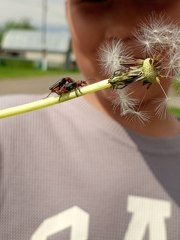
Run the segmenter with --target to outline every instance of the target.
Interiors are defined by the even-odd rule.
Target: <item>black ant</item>
[[[80,80],[76,81],[69,77],[65,77],[59,80],[55,83],[49,87],[50,92],[51,91],[47,97],[45,98],[49,97],[50,94],[54,92],[59,95],[61,96],[61,94],[73,91],[74,90],[76,94],[77,98],[78,96],[78,90],[81,94],[80,87],[86,86],[84,85],[87,85],[87,82],[83,80]]]

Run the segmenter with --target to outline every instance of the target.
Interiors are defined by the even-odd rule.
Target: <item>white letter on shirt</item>
[[[76,206],[73,207],[62,212],[56,215],[45,220],[39,227],[32,236],[30,240],[46,240],[51,236],[69,227],[71,227],[71,236],[70,240],[87,240],[88,238],[89,217],[89,214],[80,208]]]
[[[132,217],[127,230],[125,236],[124,240],[143,240],[147,227],[149,227],[149,240],[167,240],[167,235],[166,228],[165,219],[170,217],[171,215],[171,207],[170,202],[153,199],[133,196],[129,196],[128,198],[128,202],[127,211],[133,213]]]

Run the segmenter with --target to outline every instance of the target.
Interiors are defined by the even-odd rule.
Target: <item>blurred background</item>
[[[0,9],[0,91],[0,95],[13,94],[17,94],[21,93],[26,94],[47,94],[49,91],[49,86],[62,77],[69,76],[75,79],[82,79],[82,77],[78,70],[74,56],[71,47],[71,39],[65,17],[64,4],[64,0],[1,0]],[[178,97],[180,90],[179,76],[178,79],[170,90],[169,96],[173,96],[171,104],[179,109],[180,105],[179,97]],[[180,109],[179,114],[180,117]]]
[[[64,0],[1,0],[0,11],[0,91],[0,95],[16,93],[47,93],[49,86],[63,76],[70,76],[75,78],[79,78],[79,72],[77,68],[74,56],[71,50],[71,41],[70,36],[66,22],[64,8]]]

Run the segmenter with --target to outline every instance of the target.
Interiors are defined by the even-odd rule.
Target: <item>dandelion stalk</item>
[[[62,94],[61,96],[50,97],[45,99],[41,99],[41,100],[29,103],[26,104],[13,107],[0,110],[0,118],[4,118],[17,115],[20,114],[29,112],[43,108],[47,107],[63,102],[76,98],[77,96],[74,90],[71,92]],[[91,93],[102,90],[108,88],[109,88],[112,86],[108,81],[108,79],[106,79],[96,83],[80,88],[80,93],[78,90],[78,97]]]

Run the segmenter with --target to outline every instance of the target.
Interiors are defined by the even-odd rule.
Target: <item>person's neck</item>
[[[119,110],[114,111],[112,105],[113,104],[107,103],[109,102],[104,99],[99,97],[95,94],[85,95],[85,99],[96,108],[96,109],[104,114],[109,117],[113,119],[124,127],[139,134],[154,137],[172,137],[177,135],[180,134],[180,122],[175,118],[167,113],[167,117],[165,118],[160,119],[159,117],[155,115],[153,117],[153,112],[149,122],[145,122],[144,124],[136,121],[131,121],[126,118],[121,116]],[[148,106],[147,109],[145,110],[148,110]]]

